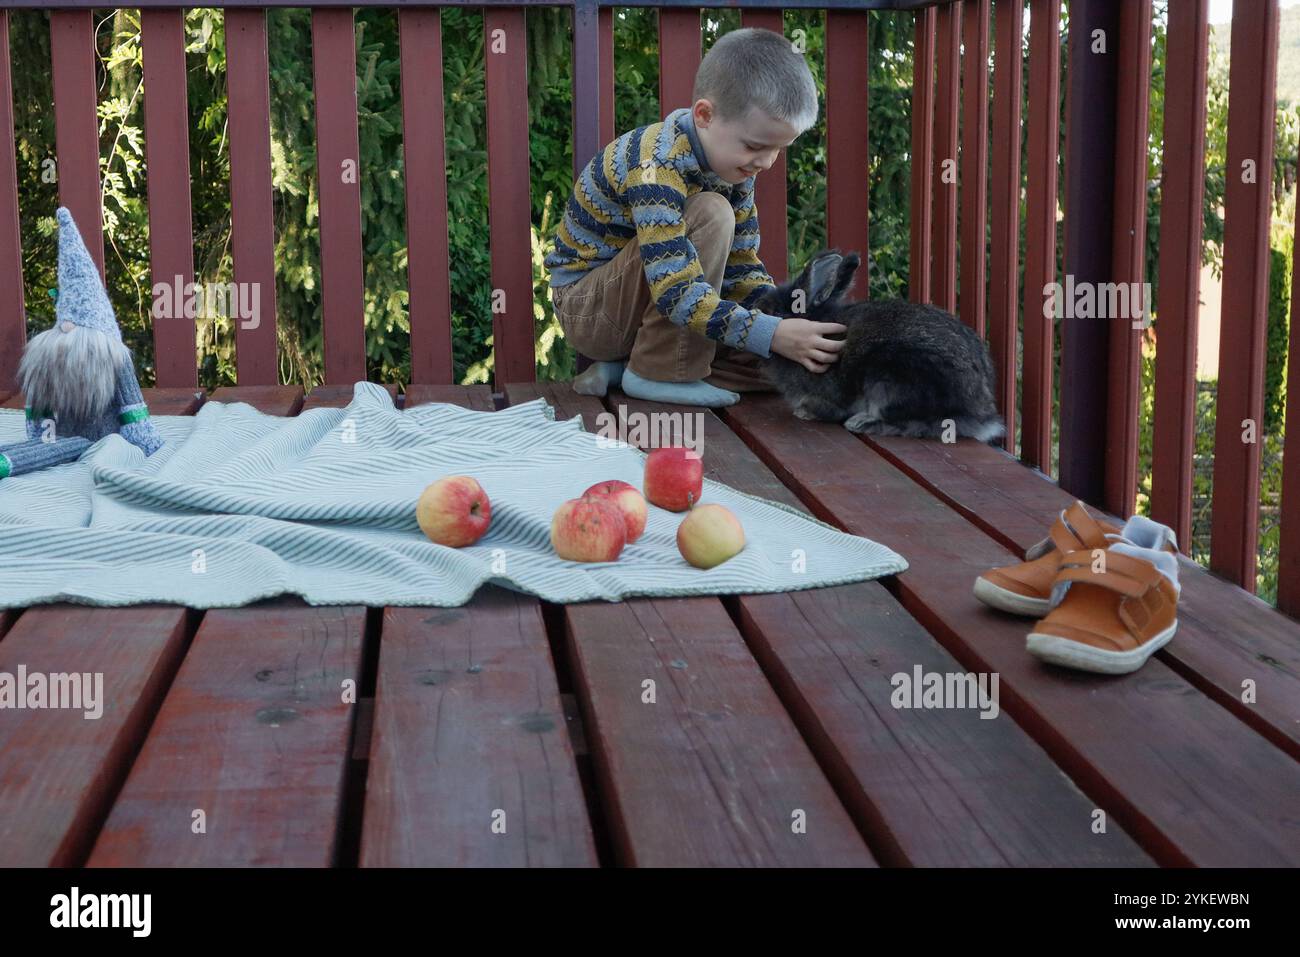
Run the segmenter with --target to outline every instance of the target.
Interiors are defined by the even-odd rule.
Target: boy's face
[[[797,138],[798,131],[788,123],[771,117],[759,109],[751,107],[747,115],[739,120],[725,119],[719,116],[711,101],[702,97],[694,103],[692,116],[709,165],[716,174],[726,182],[737,184],[771,166],[781,152]]]

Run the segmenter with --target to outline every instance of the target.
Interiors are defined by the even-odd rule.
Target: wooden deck
[[[794,420],[777,397],[747,395],[737,407],[705,415],[705,465],[711,477],[892,546],[911,564],[898,578],[786,594],[553,605],[490,586],[461,609],[311,607],[295,597],[206,613],[162,604],[109,610],[59,604],[0,614],[0,670],[104,672],[105,715],[86,721],[79,712],[0,710],[0,865],[610,866],[625,865],[1041,866],[1298,865],[1295,801],[1300,782],[1300,624],[1186,561],[1178,635],[1137,674],[1109,679],[1045,667],[1023,651],[1028,622],[985,609],[970,593],[977,572],[1023,554],[1071,496],[1002,452],[974,442],[865,441],[838,427]],[[890,676],[919,667],[926,672],[998,672],[1001,715],[982,721],[975,710],[892,708]],[[284,415],[349,401],[352,387],[219,389],[212,397]],[[564,384],[506,386],[505,403],[545,397],[562,417],[581,416],[592,431],[602,410],[675,411],[617,395],[603,401],[576,395]],[[410,386],[403,403],[446,401],[492,411],[488,387]],[[193,414],[203,397],[187,389],[145,390],[154,414]],[[641,703],[644,679],[656,678],[658,704]],[[340,701],[348,678],[359,688],[357,704]]]

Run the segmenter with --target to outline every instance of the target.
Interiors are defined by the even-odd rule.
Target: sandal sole
[[[1017,615],[1041,618],[1047,614],[1050,608],[1049,599],[1026,596],[1006,589],[982,577],[976,577],[973,592],[976,598],[995,609]]]
[[[1126,674],[1138,670],[1152,654],[1171,640],[1177,628],[1177,620],[1172,625],[1137,648],[1122,652],[1108,651],[1070,639],[1044,633],[1032,633],[1027,637],[1026,648],[1028,652],[1044,661],[1065,667],[1101,674]]]

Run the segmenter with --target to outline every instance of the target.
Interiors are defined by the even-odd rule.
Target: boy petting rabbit
[[[720,36],[702,60],[693,86],[693,105],[671,111],[664,120],[623,133],[595,156],[578,177],[547,257],[553,305],[563,331],[576,350],[595,360],[572,384],[577,393],[603,396],[611,385],[638,399],[708,407],[730,406],[746,391],[780,391],[799,416],[841,422],[854,431],[923,436],[955,432],[986,440],[1001,432],[993,404],[993,371],[981,339],[943,310],[894,301],[879,324],[874,305],[841,302],[860,257],[820,252],[795,281],[778,288],[759,258],[759,223],[754,201],[754,178],[818,118],[816,85],[803,56],[778,32],[746,27]]]

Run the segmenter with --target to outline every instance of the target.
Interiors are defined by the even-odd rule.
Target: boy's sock
[[[630,369],[624,369],[622,379],[622,389],[628,395],[645,400],[708,407],[720,407],[732,405],[739,400],[739,393],[717,388],[701,380],[690,382],[664,382],[646,379],[639,376]]]
[[[613,361],[593,361],[591,365],[573,380],[573,390],[579,394],[604,397],[611,386],[618,386],[621,382],[626,363],[625,359]]]

